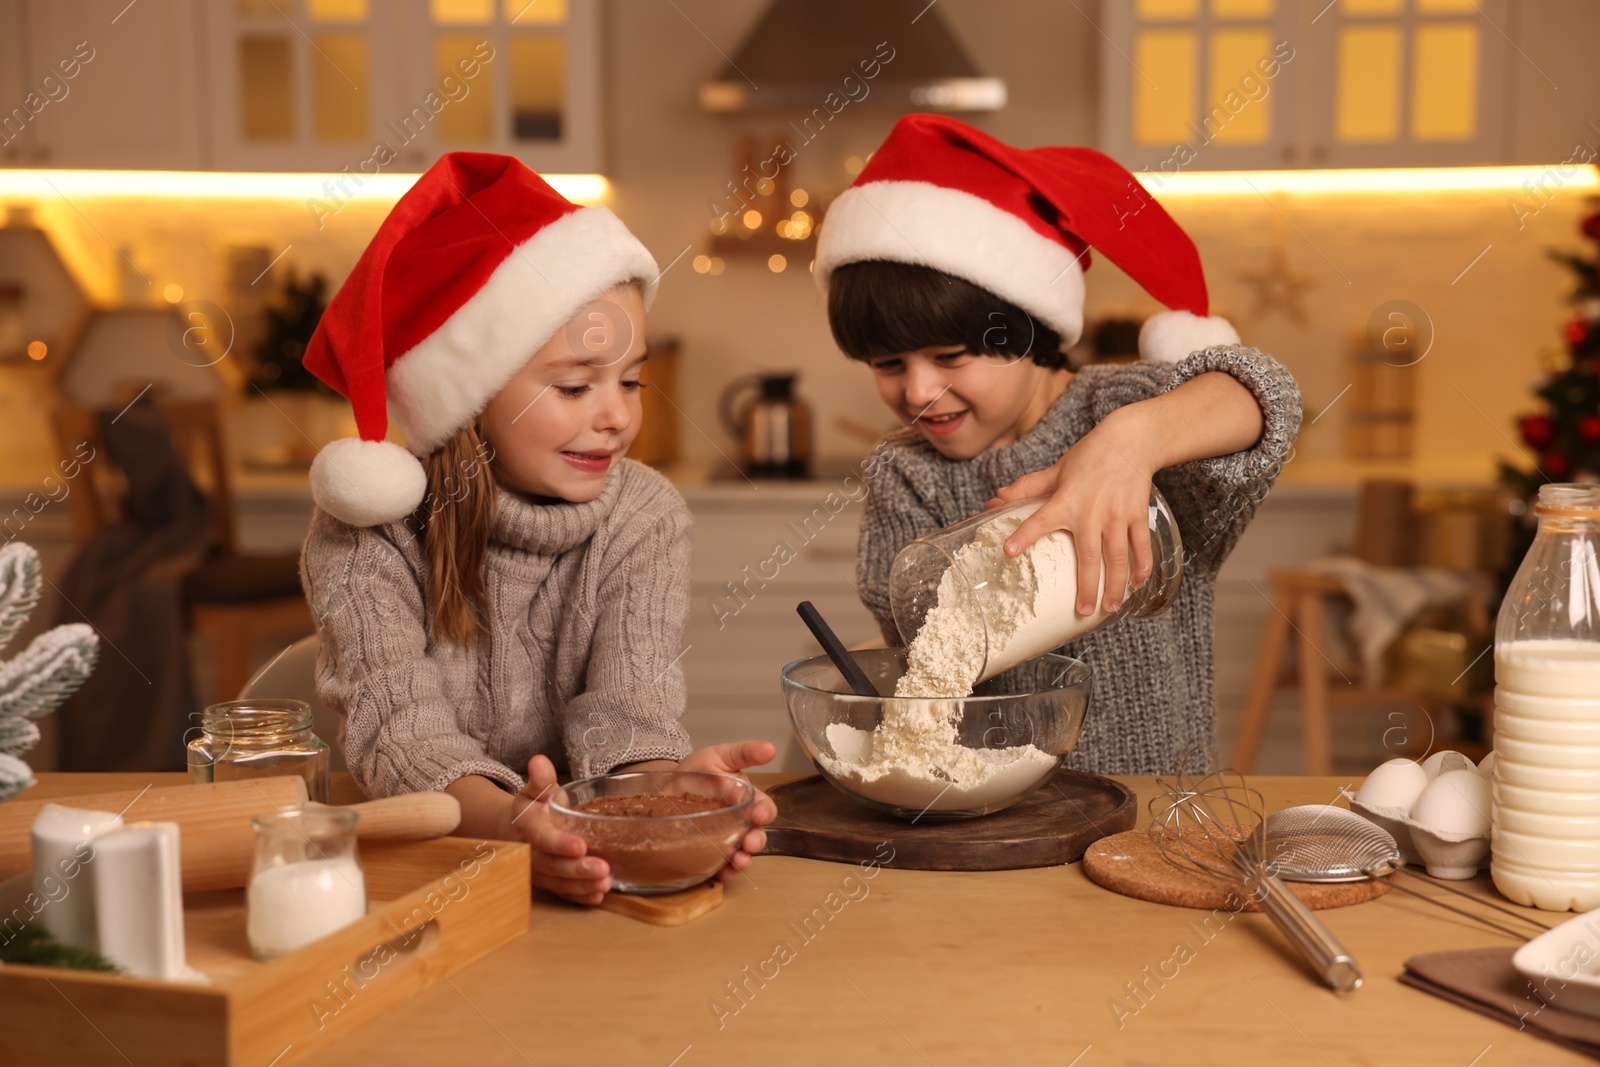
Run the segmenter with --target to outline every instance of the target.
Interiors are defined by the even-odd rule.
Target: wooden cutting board
[[[1244,909],[1237,908],[1237,900],[1247,896],[1234,881],[1177,867],[1165,858],[1143,828],[1105,837],[1091,844],[1083,856],[1082,869],[1090,880],[1113,892],[1151,902],[1205,910],[1259,911],[1255,903],[1247,900]],[[1314,910],[1345,906],[1367,901],[1387,893],[1389,886],[1384,880],[1332,884],[1285,882],[1308,907]]]
[[[1128,787],[1109,778],[1063,769],[1032,793],[1004,811],[983,817],[946,822],[901,820],[869,809],[815,775],[778,786],[769,791],[779,810],[776,820],[767,827],[768,844],[763,854],[796,856],[847,863],[874,862],[881,866],[906,869],[976,871],[1017,869],[1058,865],[1075,861],[1092,842],[1135,825],[1138,799]]]

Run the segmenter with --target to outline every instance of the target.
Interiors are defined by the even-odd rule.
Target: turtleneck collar
[[[619,493],[620,469],[615,465],[608,475],[601,495],[590,501],[578,503],[541,499],[535,500],[502,484],[498,487],[496,511],[490,541],[503,547],[543,556],[553,556],[572,549],[592,536],[612,509]]]

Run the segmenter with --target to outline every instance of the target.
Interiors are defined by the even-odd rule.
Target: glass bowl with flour
[[[1075,744],[1091,702],[1092,674],[1083,661],[1052,653],[1032,658],[977,686],[971,694],[958,698],[904,698],[891,695],[908,668],[903,649],[870,649],[850,653],[884,697],[856,696],[826,655],[797,661],[783,668],[782,682],[791,723],[808,757],[827,781],[864,805],[904,819],[949,819],[979,816],[1002,810],[1033,791],[1052,775]]]
[[[964,697],[974,686],[1039,655],[1127,616],[1146,617],[1166,611],[1176,596],[1182,579],[1183,542],[1166,500],[1152,487],[1148,515],[1153,562],[1152,576],[1138,589],[1127,586],[1117,611],[1106,611],[1103,572],[1093,613],[1078,615],[1077,553],[1073,536],[1061,530],[1041,538],[1015,559],[1005,556],[1003,542],[1049,498],[1036,496],[985,512],[907,544],[893,559],[889,580],[890,605],[899,631],[908,641],[908,672],[897,681],[896,696]]]

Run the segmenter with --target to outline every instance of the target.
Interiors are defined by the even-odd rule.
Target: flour
[[[1098,626],[1112,615],[1098,603],[1093,615],[1077,615],[1077,556],[1071,535],[1061,531],[1042,538],[1014,560],[1004,555],[1003,543],[1034,509],[1017,509],[981,525],[940,579],[936,601],[907,650],[907,670],[897,684],[894,696],[914,699],[885,701],[882,723],[872,732],[833,722],[825,731],[834,755],[819,757],[824,770],[863,797],[905,809],[960,810],[1003,804],[1042,780],[1059,763],[1059,757],[1030,744],[1005,748],[970,749],[957,741],[962,702],[976,684]]]
[[[366,892],[363,871],[355,859],[343,856],[332,859],[310,860],[265,868],[255,873],[247,889],[247,936],[252,949],[260,956],[269,958],[291,952],[358,920],[366,914]]]
[[[980,526],[972,540],[955,554],[956,565],[946,569],[937,591],[937,600],[907,650],[908,669],[896,686],[896,696],[962,697],[970,694],[975,684],[1101,625],[1111,614],[1103,608],[1103,572],[1095,612],[1086,616],[1076,614],[1077,560],[1072,534],[1057,532],[1040,539],[1014,560],[1004,554],[1003,543],[1032,511],[1018,509]],[[983,599],[983,615],[975,614],[977,596]]]

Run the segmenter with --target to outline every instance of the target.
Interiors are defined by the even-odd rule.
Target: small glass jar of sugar
[[[330,792],[330,747],[313,733],[311,708],[305,701],[286,699],[236,701],[213,704],[203,711],[200,735],[187,743],[189,779],[196,783],[291,775],[304,778],[309,801],[328,803]]]
[[[1175,518],[1163,496],[1152,487],[1148,515],[1153,562],[1153,573],[1138,589],[1128,586],[1117,610],[1105,610],[1104,571],[1094,612],[1078,614],[1077,552],[1072,534],[1059,531],[1042,538],[1015,559],[1005,555],[1006,539],[1049,498],[1028,498],[976,515],[905,545],[892,562],[889,583],[891,610],[907,649],[909,668],[899,695],[965,697],[975,684],[1123,618],[1152,616],[1167,610],[1178,593],[1183,571],[1183,548]]]
[[[359,814],[345,809],[291,809],[252,819],[257,836],[255,861],[247,892],[247,936],[253,954],[266,961],[301,948],[364,917],[367,905],[364,876],[357,853],[355,829]]]

